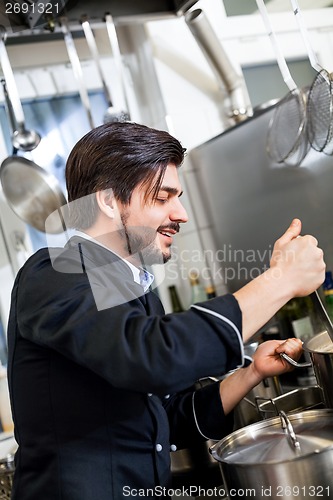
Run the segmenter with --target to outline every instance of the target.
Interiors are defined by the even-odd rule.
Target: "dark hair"
[[[182,164],[186,150],[181,146],[180,142],[165,131],[158,130],[139,124],[131,122],[117,122],[115,123],[107,123],[93,129],[78,141],[69,155],[66,166],[66,181],[69,203],[78,200],[70,205],[70,216],[71,226],[82,229],[90,227],[95,222],[97,206],[95,196],[89,196],[94,192],[111,188],[116,199],[125,204],[130,202],[133,190],[141,183],[147,184],[147,194],[156,195],[168,164],[173,164],[178,167]],[[80,201],[85,197],[85,201]]]

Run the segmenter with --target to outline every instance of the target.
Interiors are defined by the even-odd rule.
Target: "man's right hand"
[[[281,307],[293,297],[309,295],[323,283],[325,276],[325,265],[323,257],[323,252],[318,246],[317,240],[311,235],[300,236],[302,226],[300,219],[294,219],[288,229],[275,243],[269,269],[233,294],[238,301],[242,314],[243,326],[242,330],[244,343],[251,338],[264,324],[268,322]]]
[[[286,287],[290,286],[290,291],[291,297],[308,295],[318,288],[323,282],[325,278],[325,265],[323,257],[323,252],[318,246],[318,241],[311,235],[300,236],[302,225],[300,219],[294,219],[289,227],[286,231],[275,243],[271,260],[270,267],[274,276],[283,278]]]

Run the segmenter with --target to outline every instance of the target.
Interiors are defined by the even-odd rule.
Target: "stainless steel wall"
[[[232,292],[261,272],[268,264],[274,241],[283,233],[294,217],[300,218],[304,224],[302,234],[311,233],[319,240],[319,244],[324,250],[328,270],[333,268],[333,158],[311,150],[300,167],[277,166],[271,163],[266,152],[266,139],[269,122],[273,112],[273,107],[265,112],[246,121],[194,149],[189,153],[208,219],[212,227],[213,236],[216,247],[213,275],[219,270],[219,276],[223,276],[228,290]]]

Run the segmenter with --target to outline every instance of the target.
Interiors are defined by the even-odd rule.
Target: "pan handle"
[[[266,30],[271,42],[277,61],[280,71],[282,75],[283,79],[290,91],[293,91],[297,89],[297,85],[292,77],[290,72],[285,58],[282,51],[276,35],[271,23],[264,0],[256,0],[257,6],[260,13],[262,17]]]
[[[313,363],[309,362],[299,363],[290,357],[285,353],[280,353],[280,356],[290,364],[295,367],[300,368],[304,368],[311,367]]]
[[[309,60],[311,65],[315,71],[319,72],[323,69],[319,63],[316,55],[313,49],[309,39],[308,31],[305,25],[301,12],[298,2],[298,0],[290,0],[293,9],[294,15],[297,21],[303,40],[305,46],[308,54]]]

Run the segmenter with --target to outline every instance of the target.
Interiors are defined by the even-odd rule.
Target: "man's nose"
[[[177,199],[170,214],[170,220],[181,223],[186,223],[188,220],[188,216],[186,210],[183,205],[179,199]]]

